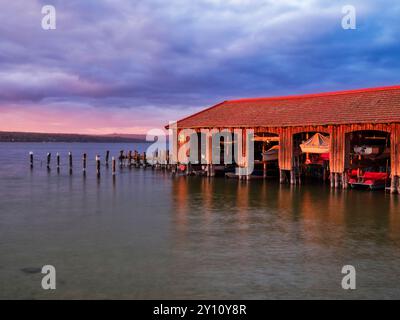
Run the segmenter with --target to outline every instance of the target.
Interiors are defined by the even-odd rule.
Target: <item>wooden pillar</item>
[[[73,161],[72,157],[72,153],[70,151],[68,155],[69,159],[69,171],[71,175],[72,173]]]
[[[213,172],[212,155],[212,134],[210,133],[208,133],[206,137],[207,141],[206,142],[206,153],[207,171],[207,176],[212,177],[210,176],[214,176]]]
[[[110,152],[108,149],[106,152],[105,160],[105,164],[107,168],[109,163],[109,158]]]
[[[116,172],[116,162],[115,157],[112,157],[112,175],[115,176]]]
[[[47,169],[50,170],[51,155],[51,153],[47,153]]]
[[[120,150],[119,161],[119,165],[121,169],[123,165],[123,162],[124,154],[123,156],[124,151],[122,150]]]
[[[393,124],[391,128],[391,174],[392,178],[391,185],[391,193],[395,193],[396,191],[400,193],[400,184],[399,180],[400,174],[400,124]]]
[[[339,188],[340,186],[341,174],[339,173],[334,173],[334,186],[335,188]]]
[[[391,181],[391,186],[390,191],[391,193],[395,193],[397,192],[398,184],[399,177],[397,175],[393,175]]]
[[[265,179],[267,176],[267,161],[264,161],[263,164],[263,178]]]
[[[34,165],[34,161],[33,152],[29,152],[30,162],[30,166],[32,169]]]
[[[60,167],[60,155],[57,151],[56,158],[57,168],[59,171]]]
[[[283,184],[284,184],[286,179],[285,178],[285,171],[281,169],[279,170],[280,176],[280,183]]]
[[[132,152],[133,151],[129,150],[128,155],[128,162],[129,168],[131,168],[132,162]]]
[[[147,159],[146,152],[143,152],[143,163],[145,169],[147,166]]]
[[[397,178],[397,191],[400,195],[400,178],[398,175]]]
[[[97,154],[95,158],[96,162],[96,172],[98,179],[100,176],[100,156],[98,155]]]
[[[83,155],[82,162],[83,167],[83,171],[84,175],[86,173],[87,159],[87,155],[85,152]]]
[[[345,171],[342,175],[342,187],[343,189],[347,189],[348,187],[348,178],[347,171]]]
[[[280,182],[285,184],[286,178],[286,171],[293,170],[293,132],[291,128],[282,128],[279,133],[279,137],[280,139],[279,143],[280,147],[278,156],[278,160],[280,172]]]
[[[295,185],[296,183],[295,170],[293,167],[291,171],[290,169],[290,184]]]
[[[169,170],[170,166],[170,157],[169,150],[166,150],[166,169]]]

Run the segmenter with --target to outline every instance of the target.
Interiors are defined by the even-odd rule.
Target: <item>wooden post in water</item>
[[[169,170],[170,168],[170,157],[169,150],[166,150],[166,169]]]
[[[398,176],[394,175],[393,174],[391,181],[391,185],[390,192],[392,193],[396,193],[397,191],[398,180]]]
[[[123,152],[125,151],[121,150],[120,152],[119,159],[119,165],[121,169],[123,165],[123,159],[124,157]]]
[[[73,165],[72,154],[71,152],[68,153],[69,161],[69,169],[71,175],[72,173],[72,169]]]
[[[335,188],[339,188],[340,186],[340,174],[338,173],[334,173],[334,186]]]
[[[285,182],[285,171],[281,169],[279,170],[280,178],[280,184],[284,184]]]
[[[60,155],[57,151],[56,157],[57,167],[57,171],[59,174],[60,170]]]
[[[139,162],[140,160],[138,155],[138,151],[136,150],[134,150],[134,153],[133,158],[135,167],[138,167],[139,166]]]
[[[342,175],[342,187],[343,189],[347,189],[348,187],[348,176],[346,170]]]
[[[95,159],[96,161],[96,172],[98,179],[100,176],[100,164],[101,166],[100,160],[100,156],[98,155],[97,154]]]
[[[397,178],[397,191],[400,195],[400,178],[398,175]]]
[[[107,149],[105,159],[105,164],[107,168],[109,164],[109,159],[110,151],[108,150]]]
[[[263,178],[265,179],[267,176],[267,162],[265,161],[263,161]]]
[[[50,170],[51,155],[51,153],[47,153],[47,169]]]
[[[333,188],[334,188],[335,184],[334,179],[335,174],[331,172],[330,173],[330,187]]]
[[[83,172],[84,176],[86,174],[87,160],[87,154],[85,153],[83,153],[83,159],[82,157],[83,165]]]
[[[189,176],[191,171],[190,168],[191,164],[190,161],[189,161],[186,166],[186,175]]]
[[[114,157],[112,157],[112,174],[115,178],[116,170],[116,161]]]
[[[56,157],[57,167],[59,170],[60,166],[60,155],[57,151]]]
[[[34,159],[33,152],[31,152],[33,151],[29,152],[30,161],[30,165],[31,169],[33,168],[34,164],[33,165]]]
[[[145,169],[147,166],[147,161],[146,152],[143,152],[143,163]]]
[[[129,168],[131,168],[132,162],[132,152],[133,151],[129,150],[128,155],[128,164]]]
[[[295,170],[293,167],[291,171],[290,169],[290,184],[295,185],[296,183],[295,174]]]

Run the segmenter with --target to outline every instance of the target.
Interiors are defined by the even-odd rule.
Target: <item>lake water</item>
[[[120,149],[145,151],[146,145],[72,143],[0,143],[0,298],[58,299],[62,298],[107,299],[129,298],[136,299],[205,299],[364,298],[400,298],[400,196],[380,192],[332,190],[323,185],[304,185],[300,187],[280,186],[277,181],[240,181],[221,178],[187,177],[173,177],[168,173],[146,169],[118,169],[116,179],[112,180],[111,169],[103,167],[100,181],[95,177],[94,154],[104,155],[108,148],[115,157]],[[54,265],[57,272],[57,289],[45,291],[41,287],[42,275],[39,271],[43,265]],[[354,265],[357,273],[357,290],[343,290],[341,285],[343,265]],[[86,177],[82,176],[81,159],[83,151],[88,153],[89,165]],[[74,154],[74,170],[71,176],[66,165],[68,150]],[[47,151],[53,153],[52,171],[46,171],[45,160]],[[58,175],[54,164],[56,151],[61,153],[62,167]],[[35,153],[35,167],[30,171],[28,157],[29,150]]]

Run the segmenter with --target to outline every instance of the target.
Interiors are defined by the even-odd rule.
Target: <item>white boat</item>
[[[355,146],[354,148],[354,152],[359,155],[376,155],[380,153],[380,147],[378,146],[370,146],[365,145],[361,146]]]
[[[262,160],[265,161],[271,161],[278,160],[279,150],[279,145],[276,145],[271,148],[263,153],[262,154]]]
[[[317,133],[316,134],[306,141],[301,144],[300,145],[301,151],[304,153],[311,153],[322,154],[329,153],[330,143],[330,138],[322,135],[323,134]]]

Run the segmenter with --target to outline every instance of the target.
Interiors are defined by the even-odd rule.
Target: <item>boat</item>
[[[278,160],[279,150],[279,145],[276,145],[266,151],[262,153],[262,161],[271,161]]]
[[[314,135],[308,140],[300,144],[301,151],[304,153],[309,153],[324,154],[329,153],[330,145],[330,138],[322,135],[323,134],[317,133]]]
[[[365,145],[361,145],[363,146],[355,146],[354,149],[355,154],[360,155],[378,155],[380,152],[381,148],[379,146],[375,146],[369,145],[371,146]]]
[[[372,190],[385,189],[388,178],[388,174],[384,172],[366,172],[360,177],[360,171],[353,170],[352,169],[348,184],[353,188],[361,188],[368,189]]]

